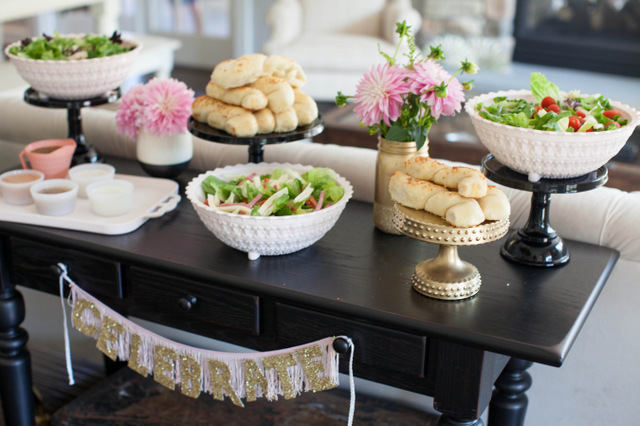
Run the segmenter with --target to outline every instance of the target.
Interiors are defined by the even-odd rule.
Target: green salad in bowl
[[[566,132],[585,132],[615,130],[628,124],[628,120],[622,116],[621,112],[612,107],[610,100],[599,94],[593,95],[582,95],[578,90],[562,93],[557,86],[540,73],[532,73],[530,77],[531,92],[535,100],[512,98],[505,96],[498,96],[493,98],[491,103],[477,103],[476,108],[480,116],[488,120],[498,123],[516,127],[540,130]]]
[[[135,46],[125,44],[122,39],[120,34],[116,31],[109,37],[101,35],[87,34],[83,35],[63,36],[54,30],[54,36],[44,35],[34,38],[25,38],[18,44],[11,46],[8,51],[11,54],[21,58],[41,60],[66,60],[89,59],[97,58],[115,55],[127,52],[133,49]]]
[[[205,204],[214,209],[227,212],[257,216],[285,216],[303,214],[321,210],[335,204],[344,196],[345,190],[335,180],[330,169],[324,168],[313,168],[303,173],[298,172],[291,168],[276,168],[272,172],[264,174],[253,173],[249,175],[232,176],[230,180],[225,180],[213,175],[209,176],[202,181],[202,187],[207,197]]]
[[[55,32],[53,36],[46,35],[25,39],[6,46],[4,52],[21,76],[38,94],[61,100],[86,100],[101,96],[110,91],[117,89],[127,78],[142,48],[142,44],[137,41],[122,38],[117,31],[110,36],[87,34],[70,34],[62,35]]]
[[[286,163],[250,163],[223,167],[202,174],[195,178],[187,185],[185,193],[203,224],[215,237],[228,246],[247,253],[250,260],[254,260],[261,256],[270,256],[292,253],[311,246],[333,228],[353,193],[353,188],[347,179],[328,168]]]
[[[640,121],[640,114],[632,107],[598,94],[583,94],[577,91],[563,92],[540,73],[533,73],[530,78],[530,89],[498,91],[480,95],[468,100],[464,107],[470,118],[480,141],[498,161],[516,172],[527,175],[528,180],[535,182],[542,178],[566,179],[585,175],[599,169],[612,159],[622,149]]]

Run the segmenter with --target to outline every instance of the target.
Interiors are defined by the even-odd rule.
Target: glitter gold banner
[[[179,388],[180,392],[188,397],[197,398],[204,392],[212,395],[214,399],[222,400],[226,397],[235,405],[244,407],[243,399],[247,402],[255,401],[259,396],[276,401],[280,395],[289,400],[306,391],[322,391],[336,387],[339,382],[338,355],[333,348],[334,336],[303,345],[276,351],[248,353],[231,353],[212,351],[185,345],[162,337],[125,318],[71,282],[72,323],[74,327],[84,334],[97,340],[97,348],[112,360],[127,361],[130,368],[144,376],[153,375],[154,380],[172,390]]]

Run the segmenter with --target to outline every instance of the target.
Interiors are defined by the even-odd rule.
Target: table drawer
[[[58,275],[50,268],[60,262],[67,266],[69,277],[80,287],[95,296],[104,296],[117,299],[122,299],[121,282],[121,271],[119,263],[83,251],[51,245],[15,237],[10,237],[10,251],[11,279],[16,284],[46,292],[59,294]]]
[[[351,337],[355,345],[354,362],[419,377],[424,377],[427,342],[427,337],[384,328],[361,322],[337,316],[277,303],[276,310],[277,336],[279,344],[283,346],[296,345],[331,336],[344,335]]]
[[[254,335],[260,335],[259,320],[259,297],[231,290],[206,282],[199,282],[136,267],[131,267],[126,275],[126,279],[128,291],[127,298],[131,300],[136,310],[144,310],[145,318],[188,331],[212,336],[212,329],[221,327],[248,332]],[[130,313],[135,316],[135,312]]]

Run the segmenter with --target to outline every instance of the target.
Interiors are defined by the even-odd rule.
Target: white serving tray
[[[0,196],[0,221],[4,221],[82,231],[111,235],[116,235],[130,232],[138,228],[150,218],[157,218],[174,209],[182,199],[178,193],[178,184],[172,180],[137,176],[116,174],[115,178],[127,180],[134,184],[133,204],[131,210],[123,215],[112,217],[101,217],[91,211],[89,200],[84,198],[78,198],[74,211],[69,214],[61,216],[48,216],[37,213],[35,204],[21,206],[8,204]]]

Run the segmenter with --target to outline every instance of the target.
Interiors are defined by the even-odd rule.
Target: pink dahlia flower
[[[409,79],[412,93],[420,97],[420,100],[430,106],[431,113],[437,121],[441,115],[452,116],[461,111],[461,105],[464,100],[463,86],[456,78],[452,78],[450,74],[437,63],[431,60],[415,63],[414,70],[409,73]],[[439,85],[444,82],[447,86],[446,91],[446,96],[442,97],[437,96],[436,91],[431,89]]]
[[[391,126],[391,121],[397,120],[401,113],[404,102],[404,97],[410,90],[409,84],[405,80],[407,75],[405,69],[394,65],[385,64],[373,67],[365,73],[356,88],[355,100],[356,106],[354,110],[362,124],[369,126],[380,124],[382,120],[387,126]]]
[[[143,124],[144,100],[143,101],[144,88],[142,85],[138,85],[131,88],[122,98],[116,114],[116,126],[117,130],[134,140],[137,138],[139,129]]]
[[[162,79],[154,78],[146,84],[143,98],[145,106],[144,113],[144,118],[145,128],[149,133],[159,136],[169,134],[175,134],[184,132],[187,128],[188,119],[191,114],[191,107],[194,100],[194,94],[193,90],[189,89],[184,83],[172,78],[168,79]]]

